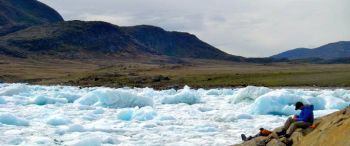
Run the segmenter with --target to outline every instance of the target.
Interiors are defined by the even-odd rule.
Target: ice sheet
[[[294,102],[301,101],[307,104],[315,104],[315,116],[322,116],[343,108],[349,105],[350,97],[350,91],[343,89],[271,89],[264,87],[252,87],[233,89],[212,89],[208,90],[200,89],[196,90],[188,87],[177,91],[173,89],[159,91],[148,88],[121,88],[117,89],[100,87],[96,88],[84,88],[65,86],[42,86],[22,84],[0,84],[0,145],[229,145],[241,142],[239,134],[244,133],[250,135],[257,133],[260,127],[271,129],[282,125],[284,121],[289,115],[298,113],[294,108]]]

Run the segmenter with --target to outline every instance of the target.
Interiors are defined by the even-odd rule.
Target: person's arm
[[[259,133],[253,136],[253,138],[261,136],[261,135],[260,131]]]
[[[294,115],[293,118],[294,121],[297,121],[298,115]]]
[[[296,120],[297,121],[306,121],[311,114],[312,111],[308,109],[304,109],[306,110],[303,110],[301,114],[299,114],[301,115],[297,117]]]

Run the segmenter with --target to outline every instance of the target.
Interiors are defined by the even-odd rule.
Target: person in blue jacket
[[[293,132],[298,128],[302,128],[304,129],[309,127],[313,124],[314,120],[314,116],[313,111],[314,109],[313,105],[305,105],[301,102],[297,102],[295,105],[295,110],[301,110],[301,113],[298,115],[294,115],[294,116],[287,119],[282,130],[279,134],[280,135],[285,135],[285,137],[290,137]]]

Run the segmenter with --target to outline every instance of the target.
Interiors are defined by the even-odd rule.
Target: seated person
[[[271,134],[272,132],[263,128],[258,129],[260,130],[259,133],[253,136],[249,136],[248,139],[245,134],[241,134],[241,137],[243,141],[248,141],[254,138],[261,136],[267,136]]]
[[[281,132],[277,133],[279,135],[283,135],[288,138],[289,138],[294,131],[298,128],[302,128],[304,129],[309,127],[313,124],[314,118],[313,109],[314,109],[313,105],[305,105],[301,102],[297,102],[295,105],[295,110],[301,110],[301,112],[298,116],[296,115],[287,119]]]

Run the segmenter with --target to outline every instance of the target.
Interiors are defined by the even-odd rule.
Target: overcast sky
[[[332,42],[343,40],[350,40],[350,0],[40,0],[57,10],[66,20],[100,20],[123,26],[146,24],[159,26],[170,31],[182,31],[189,32],[196,35],[204,41],[228,53],[248,57],[265,57],[273,55],[289,49],[301,47],[317,47]]]

